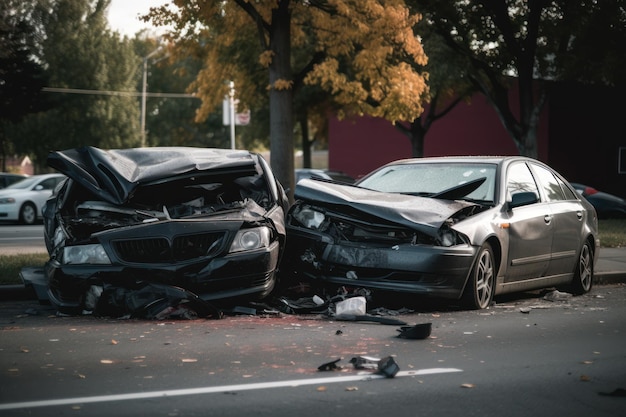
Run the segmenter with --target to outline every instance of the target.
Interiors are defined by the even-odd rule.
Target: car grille
[[[179,261],[183,261],[212,255],[219,252],[223,244],[225,232],[215,232],[193,235],[176,236],[172,241],[163,237],[144,239],[121,240],[112,242],[115,251],[118,257],[124,262],[141,263],[167,263]]]

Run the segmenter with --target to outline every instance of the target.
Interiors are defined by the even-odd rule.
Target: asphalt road
[[[415,307],[412,313],[395,316],[409,325],[432,322],[432,333],[428,339],[414,340],[397,338],[399,326],[376,323],[332,321],[317,315],[234,316],[216,320],[147,321],[100,318],[91,316],[59,317],[49,307],[30,300],[0,302],[0,416],[7,416],[249,416],[443,416],[622,416],[626,407],[626,397],[621,395],[626,386],[626,287],[622,284],[596,286],[589,295],[548,302],[540,291],[499,299],[497,305],[485,311],[460,311],[424,305]],[[392,357],[400,370],[393,378],[354,369],[349,359],[362,356]],[[339,370],[319,371],[319,366],[338,359]]]
[[[28,226],[13,224],[5,222],[0,222],[0,254],[7,255],[12,255],[20,253],[45,253],[46,249],[43,237],[43,227],[41,224]]]

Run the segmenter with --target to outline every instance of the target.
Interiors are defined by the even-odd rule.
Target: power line
[[[83,89],[65,88],[47,87],[43,87],[42,91],[46,92],[74,94],[95,95],[122,96],[126,96],[139,97],[143,96],[143,93],[139,92],[108,91],[104,90],[91,90]],[[147,97],[176,98],[195,98],[199,99],[200,98],[192,94],[180,93],[155,93],[145,92]]]

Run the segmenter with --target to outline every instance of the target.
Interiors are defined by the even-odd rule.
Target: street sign
[[[235,126],[244,126],[249,124],[251,119],[250,110],[245,110],[247,111],[235,113]],[[227,97],[223,102],[223,125],[227,126],[230,125],[230,102]],[[235,109],[236,109],[240,100],[234,100]]]

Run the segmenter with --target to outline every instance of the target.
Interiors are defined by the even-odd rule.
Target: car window
[[[507,192],[510,197],[517,193],[526,192],[534,192],[539,197],[539,192],[535,180],[528,167],[525,163],[515,163],[509,167],[507,181]]]
[[[360,181],[358,186],[384,192],[393,192],[425,196],[434,195],[474,181],[485,179],[480,185],[463,197],[470,199],[493,202],[494,198],[494,191],[496,166],[492,164],[460,163],[433,163],[419,164],[394,165],[385,167]]]
[[[545,168],[539,165],[533,164],[533,169],[537,176],[541,187],[546,195],[548,201],[559,201],[566,200],[564,192],[561,186],[552,172]]]
[[[40,185],[42,186],[44,190],[53,190],[55,187],[58,181],[57,178],[49,178],[43,181],[42,181]]]
[[[557,176],[557,181],[558,181],[564,193],[567,200],[576,200],[578,199],[575,192],[569,187],[559,178]]]
[[[25,179],[9,185],[5,188],[8,189],[27,189],[33,186],[38,180],[38,178],[34,177],[30,177]]]

